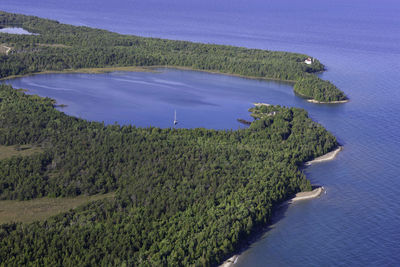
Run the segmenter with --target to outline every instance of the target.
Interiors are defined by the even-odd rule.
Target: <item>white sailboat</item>
[[[178,124],[178,122],[176,116],[176,111],[175,109],[174,118],[174,125]]]

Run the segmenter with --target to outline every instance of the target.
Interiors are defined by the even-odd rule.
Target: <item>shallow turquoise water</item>
[[[184,0],[131,2],[121,1],[100,1],[103,5],[93,6],[93,2],[72,0],[65,4],[48,0],[38,0],[34,4],[27,0],[15,1],[3,0],[1,8],[5,10],[51,17],[69,23],[99,27],[124,33],[280,50],[302,52],[316,57],[327,66],[327,71],[320,76],[333,82],[349,95],[351,102],[341,105],[317,105],[308,103],[294,95],[289,85],[263,82],[233,77],[172,70],[164,70],[157,74],[147,73],[120,73],[95,75],[53,75],[33,76],[11,82],[35,90],[29,83],[35,83],[42,87],[77,88],[78,81],[102,89],[115,88],[106,98],[115,99],[115,106],[105,105],[101,121],[132,123],[143,126],[154,125],[170,128],[175,108],[178,113],[179,127],[238,128],[236,117],[246,117],[250,102],[257,101],[307,108],[311,117],[333,132],[345,148],[334,161],[318,164],[304,170],[310,180],[327,188],[327,193],[315,200],[300,202],[289,207],[273,227],[241,254],[236,266],[396,266],[400,264],[400,155],[400,89],[400,19],[400,4],[395,0],[311,1],[216,1],[206,0],[195,4]],[[156,112],[147,115],[131,105],[119,100],[117,95],[136,87],[147,91],[139,95],[139,103],[155,103]],[[60,103],[68,104],[72,115],[86,117],[84,109],[73,104],[81,101],[63,94]],[[148,95],[153,87],[157,89],[155,99]],[[131,82],[115,81],[122,76]],[[93,100],[93,108],[99,108],[98,101]],[[119,106],[124,108],[122,112],[113,110]],[[95,94],[89,89],[88,100]],[[111,113],[119,115],[115,117],[106,117]],[[195,104],[187,99],[196,99]],[[133,117],[140,113],[140,118]]]

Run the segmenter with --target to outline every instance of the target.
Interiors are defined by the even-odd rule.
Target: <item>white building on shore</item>
[[[311,65],[313,61],[309,56],[304,62],[309,65]]]

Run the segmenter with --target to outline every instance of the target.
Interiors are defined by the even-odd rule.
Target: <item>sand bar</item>
[[[311,191],[307,192],[301,192],[296,194],[295,197],[288,201],[290,203],[296,202],[297,201],[310,199],[319,197],[324,191],[324,188],[322,187],[318,187]]]
[[[333,151],[330,152],[322,156],[318,157],[313,160],[309,161],[304,164],[307,166],[316,163],[332,160],[333,160],[342,149],[342,146],[339,146],[338,148]]]
[[[256,105],[256,107],[263,106],[271,106],[271,104],[263,103],[253,103],[255,107]]]
[[[231,266],[235,264],[239,256],[240,255],[235,255],[233,256],[224,262],[223,264],[219,265],[219,267],[227,267]]]
[[[335,104],[346,103],[350,101],[347,99],[348,100],[332,101],[326,102],[320,101],[314,100],[316,99],[308,99],[307,101],[311,103],[322,104]]]

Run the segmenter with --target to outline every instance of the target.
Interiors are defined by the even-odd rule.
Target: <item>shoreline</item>
[[[205,70],[187,67],[178,66],[160,65],[155,65],[153,66],[130,66],[112,67],[90,68],[71,69],[67,69],[59,71],[53,70],[47,70],[34,73],[30,73],[18,75],[13,75],[1,78],[0,77],[0,81],[5,80],[18,78],[41,74],[64,74],[73,73],[96,74],[100,74],[114,72],[118,71],[139,72],[156,72],[155,68],[156,69],[161,68],[171,69],[203,72],[211,74],[227,75],[229,76],[255,80],[269,81],[285,83],[293,85],[297,82],[294,80],[288,80],[273,78],[262,77],[241,75],[242,74],[237,74],[221,72],[216,70]],[[307,99],[308,102],[318,104],[336,104],[345,103],[349,102],[349,99],[337,101],[326,102],[318,101],[314,99]],[[260,103],[253,103],[257,106],[264,105],[268,106],[270,104]],[[304,98],[305,96],[295,92],[295,93]],[[7,53],[12,49],[10,47]]]
[[[316,188],[311,191],[305,192],[300,192],[295,195],[295,196],[279,205],[278,208],[279,210],[282,206],[286,206],[298,201],[307,200],[319,197],[325,190],[323,186],[321,186]],[[236,254],[231,257],[223,262],[223,263],[218,266],[221,267],[232,267],[237,261],[241,253],[240,254]]]
[[[280,82],[284,83],[293,84],[297,82],[294,80],[288,80],[275,78],[271,78],[254,76],[249,76],[238,74],[231,73],[221,72],[217,70],[209,70],[199,69],[187,67],[178,66],[162,65],[157,65],[153,66],[148,66],[148,68],[161,68],[174,69],[183,70],[196,71],[214,74],[226,75],[236,77],[259,80],[272,81]]]
[[[278,210],[284,206],[287,206],[295,202],[312,199],[319,197],[325,190],[323,186],[321,186],[316,188],[311,191],[305,192],[300,192],[290,199],[285,201],[277,207],[277,211]],[[235,265],[237,261],[241,254],[241,253],[232,256],[221,264],[220,263],[219,267],[231,267]]]
[[[284,206],[287,206],[296,202],[306,200],[317,198],[324,192],[325,192],[325,188],[323,186],[319,186],[310,191],[297,193],[296,195],[277,206],[277,211]],[[312,160],[305,163],[304,165],[308,166],[314,163],[322,162],[327,161],[333,160],[337,155],[344,147],[340,146],[334,150]],[[219,265],[219,267],[232,267],[237,261],[241,253],[232,256]],[[266,103],[253,103],[262,105]]]
[[[156,72],[155,69],[162,68],[182,70],[195,71],[203,72],[213,74],[217,74],[243,78],[260,80],[281,82],[286,83],[293,84],[297,81],[292,80],[288,80],[272,78],[261,77],[253,76],[247,76],[238,74],[226,73],[215,70],[205,70],[179,66],[159,65],[155,65],[151,66],[114,66],[116,67],[108,66],[110,67],[92,68],[68,69],[59,71],[55,70],[47,70],[34,73],[30,73],[18,75],[13,75],[1,78],[0,80],[5,80],[24,77],[41,74],[57,74],[74,73],[78,73],[99,74],[112,72],[117,71],[142,72]]]
[[[2,80],[6,80],[25,77],[36,75],[51,74],[68,74],[73,73],[80,74],[78,73],[85,74],[100,74],[114,72],[118,71],[137,72],[156,72],[149,67],[133,66],[131,66],[125,67],[127,66],[123,67],[113,67],[93,68],[89,68],[71,69],[67,69],[59,71],[43,71],[34,73],[30,73],[18,75],[13,75],[1,78],[0,77],[0,81]]]
[[[254,103],[252,104],[257,107],[264,106],[268,106],[266,107],[271,106],[271,104],[263,103],[259,102],[261,103]]]
[[[305,200],[319,197],[325,190],[323,186],[315,188],[311,191],[305,192],[300,192],[295,195],[296,196],[289,200],[288,199],[288,204],[303,200]]]
[[[313,164],[328,161],[333,160],[337,155],[343,148],[344,147],[340,146],[339,147],[332,151],[327,153],[326,154],[316,158],[310,161],[308,161],[303,165],[308,166],[309,166]]]
[[[239,255],[233,255],[233,256],[229,258],[229,259],[225,261],[220,265],[218,266],[221,267],[229,267],[235,264],[239,257]]]
[[[307,102],[317,104],[338,104],[345,103],[349,102],[349,99],[334,101],[319,101],[314,99],[310,99],[310,97],[300,93],[294,90],[294,93],[307,101]]]
[[[349,99],[336,101],[325,102],[323,101],[318,101],[314,99],[308,99],[307,102],[318,104],[338,104],[345,103],[349,102]]]

